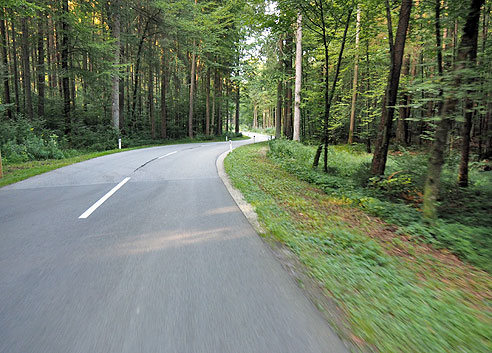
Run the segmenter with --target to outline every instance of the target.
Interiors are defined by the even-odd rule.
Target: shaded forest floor
[[[490,249],[475,249],[476,241],[470,238],[478,228],[480,238],[491,234],[485,219],[479,225],[467,226],[474,216],[491,217],[486,210],[468,213],[465,208],[444,214],[449,222],[442,222],[433,233],[417,219],[419,190],[408,186],[418,186],[417,182],[407,181],[412,176],[391,168],[400,169],[402,161],[392,160],[389,167],[392,177],[376,180],[368,178],[362,167],[369,156],[362,152],[344,147],[334,147],[330,153],[330,174],[310,169],[313,148],[287,141],[272,141],[269,146],[263,143],[237,149],[226,158],[225,165],[233,183],[254,207],[266,232],[265,236],[285,244],[300,260],[312,278],[321,284],[345,314],[352,333],[349,339],[363,349],[385,352],[489,352],[492,347],[491,323],[492,279],[490,274],[462,260],[450,251],[458,253],[460,241],[453,238],[465,237],[461,257],[486,265]],[[449,205],[452,210],[461,199],[456,195]],[[395,192],[399,182],[407,197]],[[464,223],[452,221],[462,214]],[[481,189],[488,184],[483,179]]]

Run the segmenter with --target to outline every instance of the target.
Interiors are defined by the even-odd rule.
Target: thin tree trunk
[[[134,77],[135,77],[133,90],[131,115],[131,119],[135,122],[135,115],[137,104],[137,95],[139,84],[140,65],[141,61],[141,54],[143,46],[144,41],[146,37],[147,32],[150,21],[149,18],[146,22],[145,26],[140,39],[138,48],[137,52],[135,68]]]
[[[324,171],[327,172],[327,158],[328,136],[328,125],[330,114],[331,105],[335,92],[340,70],[344,49],[345,47],[347,34],[353,9],[351,7],[348,12],[348,13],[339,53],[333,81],[331,89],[328,90],[329,85],[328,80],[328,47],[326,39],[325,26],[323,21],[323,39],[325,51],[325,70],[326,68],[325,77],[325,111],[323,131],[323,136],[320,144],[318,147],[313,164],[313,168],[318,167],[321,150],[324,145]]]
[[[236,135],[239,134],[240,127],[239,123],[240,109],[240,87],[239,83],[237,83],[236,92],[236,98],[235,117],[235,133]]]
[[[444,161],[444,151],[446,150],[448,133],[452,122],[451,117],[455,111],[458,103],[457,95],[463,81],[462,70],[474,61],[474,55],[478,33],[478,27],[480,15],[480,10],[485,0],[471,0],[469,10],[464,27],[453,71],[455,76],[451,86],[451,91],[444,102],[441,119],[438,124],[433,143],[430,152],[428,167],[428,171],[424,188],[423,217],[432,222],[437,218],[437,209],[436,202],[438,198],[440,189],[440,180],[442,168]]]
[[[44,110],[45,102],[45,71],[44,58],[45,54],[44,49],[44,19],[41,12],[38,13],[39,18],[38,23],[38,61],[37,65],[38,81],[38,108],[37,106],[38,113],[38,117],[42,118],[45,114],[45,108]]]
[[[18,86],[19,78],[18,67],[17,54],[16,37],[16,33],[14,23],[12,20],[11,27],[12,49],[13,66],[14,82],[15,102],[16,108],[16,112],[18,113],[20,112],[20,108],[19,85]]]
[[[205,135],[208,136],[210,135],[210,71],[210,67],[208,67],[206,73],[205,89],[206,97],[206,103],[205,122]]]
[[[222,78],[220,77],[220,73],[219,71],[218,91],[217,112],[217,133],[218,135],[222,135],[223,124],[222,109],[223,102],[222,95],[222,88],[223,90],[222,83]]]
[[[7,38],[6,34],[5,21],[2,19],[0,19],[0,40],[1,40],[0,44],[2,48],[3,72],[4,93],[5,97],[5,104],[10,105],[11,103],[9,83],[9,77],[7,47]],[[12,119],[12,113],[11,108],[9,105],[6,110],[6,115],[9,120]],[[0,175],[1,173],[1,156],[0,158]]]
[[[408,91],[405,90],[401,95],[400,105],[399,111],[399,115],[397,123],[396,139],[398,143],[405,146],[407,144],[408,132],[408,124],[407,120],[409,117],[410,109],[409,104],[410,100]],[[403,66],[402,77],[408,77],[410,73],[410,53],[404,57]]]
[[[197,41],[193,40],[193,47],[191,67],[191,71],[190,80],[191,78],[190,86],[189,105],[188,128],[188,136],[189,138],[193,138],[193,117],[194,95],[195,83],[196,61],[196,52],[195,54],[196,46],[196,42]]]
[[[69,13],[68,4],[68,0],[62,0],[62,8],[63,12],[62,21],[61,57],[62,79],[62,87],[64,102],[64,109],[63,109],[65,121],[65,135],[69,136],[71,132],[70,95],[68,71],[68,55],[69,51],[68,36],[68,25],[66,17]]]
[[[388,83],[385,95],[383,99],[383,104],[379,129],[375,147],[374,155],[372,161],[371,171],[373,175],[383,175],[385,170],[391,130],[397,96],[403,57],[406,38],[412,5],[412,0],[403,0],[401,5],[398,25],[394,44],[390,43],[392,49],[391,62],[392,64],[390,69]]]
[[[154,95],[154,84],[153,63],[149,61],[149,67],[148,88],[148,93],[149,117],[151,128],[151,134],[152,140],[156,138],[155,114]]]
[[[168,81],[167,64],[164,52],[162,54],[161,68],[162,72],[161,83],[161,138],[166,140],[167,136],[167,106],[166,101]]]
[[[470,150],[470,141],[471,139],[470,134],[472,126],[472,119],[474,115],[473,109],[474,103],[470,97],[473,93],[472,91],[468,91],[465,100],[465,108],[464,121],[462,133],[461,158],[460,160],[458,176],[458,185],[461,187],[467,187],[469,183],[468,176],[468,169]],[[477,30],[470,44],[471,46],[468,56],[468,68],[475,68],[478,48],[478,24],[477,26]],[[467,77],[466,82],[471,83],[471,79]]]
[[[29,54],[29,47],[28,38],[29,36],[27,26],[27,20],[24,16],[21,20],[21,29],[22,33],[21,40],[22,55],[23,77],[24,95],[26,104],[25,108],[27,116],[31,121],[33,118],[32,100],[31,83],[31,76]]]
[[[112,125],[115,130],[120,130],[120,90],[119,86],[120,80],[119,76],[120,54],[120,14],[119,1],[112,1],[113,9],[112,7],[113,23],[112,29],[114,40],[115,38],[113,58],[114,72],[112,78],[112,107],[111,111],[112,117]]]
[[[286,39],[286,45],[285,68],[287,78],[285,82],[285,90],[284,111],[284,115],[285,119],[284,122],[284,133],[287,138],[292,139],[293,128],[292,125],[292,85],[291,78],[293,73],[292,68],[293,36],[291,32],[288,32]]]
[[[282,93],[283,89],[282,84],[282,79],[279,77],[277,85],[277,95],[276,116],[275,114],[276,123],[275,121],[276,129],[275,138],[280,138],[282,131],[282,104],[283,106],[282,97]],[[279,57],[279,61],[278,63],[279,67],[279,71],[282,72],[283,68],[283,41],[281,37],[278,42]]]
[[[301,97],[302,70],[302,14],[299,10],[297,17],[296,45],[295,77],[295,99],[294,110],[293,133],[293,140],[300,141],[300,127],[301,113],[300,109]]]
[[[360,20],[361,16],[360,5],[357,8],[356,30],[355,47],[355,59],[354,68],[353,83],[353,87],[351,107],[350,124],[349,129],[348,144],[353,144],[353,139],[355,124],[355,115],[356,111],[357,91],[358,73],[359,61],[359,44],[360,38],[359,40],[360,30]]]

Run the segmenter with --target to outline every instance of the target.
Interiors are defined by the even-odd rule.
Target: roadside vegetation
[[[93,132],[87,129],[81,131],[77,138],[69,141],[65,138],[60,138],[55,130],[45,128],[43,122],[30,122],[25,119],[21,118],[17,120],[0,122],[0,150],[2,154],[3,175],[0,179],[0,187],[14,183],[51,170],[90,159],[114,153],[141,148],[173,144],[196,143],[225,141],[226,137],[233,140],[248,139],[241,134],[229,133],[218,136],[197,135],[194,139],[187,138],[171,139],[153,139],[144,135],[128,136],[122,138],[122,149],[117,149],[118,139],[117,133],[113,130]]]
[[[453,192],[451,179],[456,164],[452,157],[448,158],[444,172],[443,190],[452,194],[440,206],[440,221],[431,226],[422,221],[420,212],[422,181],[426,173],[421,154],[408,151],[393,153],[389,159],[387,177],[372,177],[366,172],[371,156],[358,147],[334,146],[329,148],[328,159],[329,173],[311,169],[315,148],[290,141],[277,140],[238,148],[226,158],[225,165],[233,183],[254,207],[266,232],[265,236],[281,242],[297,255],[311,276],[320,282],[345,313],[353,336],[348,338],[363,349],[384,352],[489,352],[492,348],[492,314],[490,305],[492,300],[491,260],[490,223],[491,177],[489,172],[481,172],[480,165],[471,169],[474,183],[465,191]]]

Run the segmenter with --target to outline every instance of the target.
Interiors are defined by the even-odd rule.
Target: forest
[[[490,116],[490,46],[488,41],[490,5],[484,1],[293,1],[286,0],[275,2],[237,0],[231,1],[9,1],[2,5],[1,37],[2,79],[0,111],[2,115],[0,141],[4,164],[35,159],[61,158],[76,149],[103,150],[114,148],[118,137],[123,137],[124,146],[151,144],[161,140],[239,134],[240,123],[251,128],[273,129],[275,136],[318,145],[313,165],[317,167],[321,156],[326,173],[328,145],[340,143],[359,143],[375,154],[370,167],[371,175],[384,175],[389,147],[399,150],[416,149],[429,151],[428,173],[425,183],[423,213],[429,219],[435,219],[442,167],[449,151],[459,153],[458,186],[468,187],[469,166],[488,159],[492,154],[492,120]],[[491,165],[482,163],[484,170]]]
[[[380,351],[432,351],[490,351],[490,316],[492,257],[492,83],[491,0],[127,0],[2,0],[0,10],[0,176],[7,184],[41,172],[52,162],[53,168],[115,151],[121,138],[123,148],[242,138],[243,131],[273,135],[271,141],[236,149],[224,163],[233,183],[255,207],[267,232],[294,252],[344,309],[355,337]]]
[[[470,168],[487,173],[491,168],[492,143],[491,94],[489,23],[491,5],[484,1],[322,1],[270,1],[248,0],[212,1],[23,1],[9,0],[3,4],[0,25],[2,67],[0,141],[3,164],[71,156],[82,150],[101,151],[115,148],[117,139],[122,138],[124,146],[155,144],[171,139],[187,138],[211,139],[215,136],[240,136],[240,127],[270,131],[275,137],[298,141],[317,147],[312,164],[316,168],[322,159],[323,171],[328,172],[329,146],[342,143],[364,146],[373,156],[365,174],[374,182],[400,187],[409,182],[399,171],[384,179],[389,153],[428,154],[427,167],[415,195],[406,197],[421,199],[423,216],[431,222],[437,218],[441,194],[441,180],[452,157],[456,162],[456,188],[468,188]]]

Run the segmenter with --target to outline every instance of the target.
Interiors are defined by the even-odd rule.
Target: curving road
[[[0,189],[0,352],[50,352],[128,352],[225,353],[348,352],[342,343],[261,241],[236,205],[218,176],[215,163],[217,156],[229,148],[229,143],[217,143],[176,145],[135,150],[106,156],[62,168]],[[252,141],[233,142],[235,146]]]

